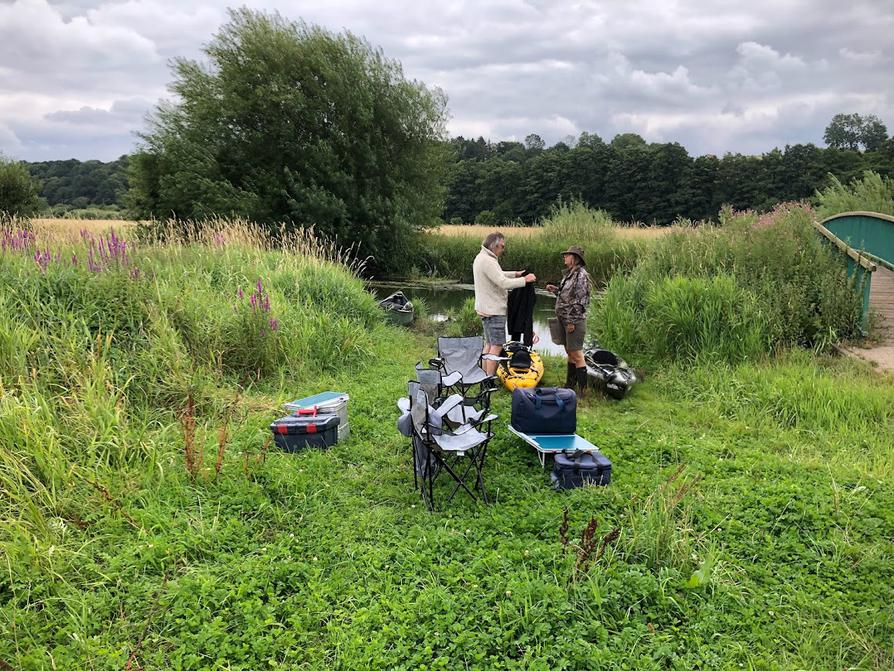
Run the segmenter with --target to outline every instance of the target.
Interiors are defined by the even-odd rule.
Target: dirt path
[[[855,347],[844,348],[847,352],[864,359],[876,365],[880,370],[884,370],[894,373],[894,272],[880,267],[873,273],[870,297],[870,309],[878,314],[882,320],[879,333],[880,341],[870,348]]]

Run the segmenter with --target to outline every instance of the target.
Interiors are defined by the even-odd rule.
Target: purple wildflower
[[[5,253],[7,250],[17,252],[27,252],[33,244],[35,240],[34,234],[27,230],[16,228],[14,229],[3,229],[0,238],[0,252]]]
[[[271,330],[272,331],[274,332],[278,330],[278,320],[275,318],[271,317],[268,322]]]
[[[52,259],[52,255],[48,249],[47,249],[42,252],[40,250],[36,250],[34,254],[34,259],[43,274],[46,272],[49,264]]]

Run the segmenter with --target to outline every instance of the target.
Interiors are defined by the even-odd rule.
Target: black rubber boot
[[[576,375],[576,368],[574,364],[569,362],[567,365],[567,371],[565,384],[565,388],[574,389],[577,380]]]
[[[588,387],[588,376],[586,366],[582,367],[576,368],[576,382],[577,392],[579,397],[584,397]]]

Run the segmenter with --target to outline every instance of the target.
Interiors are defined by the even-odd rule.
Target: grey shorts
[[[576,322],[574,332],[569,334],[566,329],[567,322],[560,319],[559,323],[561,327],[561,335],[560,342],[555,343],[565,346],[566,351],[578,351],[583,350],[586,330],[586,322]]]
[[[503,346],[506,342],[506,327],[507,319],[506,315],[496,315],[481,318],[484,334],[485,342],[489,345],[496,345]]]

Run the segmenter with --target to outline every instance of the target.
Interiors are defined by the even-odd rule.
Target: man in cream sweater
[[[503,271],[499,263],[499,257],[505,249],[505,237],[499,233],[490,233],[483,242],[481,250],[474,260],[473,271],[475,294],[475,310],[482,320],[485,342],[484,354],[499,355],[506,340],[507,299],[509,290],[537,280],[534,274],[523,275],[523,271]],[[496,369],[496,362],[484,360],[483,367],[486,373],[493,375]]]

